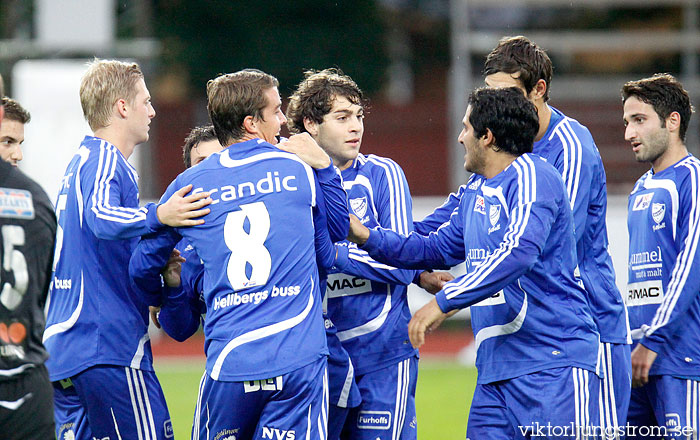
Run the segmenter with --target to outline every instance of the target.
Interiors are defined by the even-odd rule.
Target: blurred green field
[[[420,360],[419,375],[416,397],[418,424],[418,439],[425,440],[463,440],[465,436],[468,411],[476,382],[476,368],[466,367],[454,363],[429,360]],[[192,420],[199,382],[203,369],[203,360],[175,360],[162,358],[156,361],[156,370],[167,400],[175,433],[175,439],[182,440],[190,438]]]

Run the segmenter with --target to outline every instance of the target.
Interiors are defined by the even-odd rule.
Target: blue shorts
[[[303,439],[325,439],[327,434],[328,396],[327,360],[325,356],[317,361],[286,374],[268,379],[240,382],[215,381],[205,372],[200,383],[199,392],[194,417],[192,439],[223,439],[227,438],[250,439],[277,439],[282,440]]]
[[[363,440],[415,440],[417,436],[417,427],[415,407],[415,395],[418,370],[418,359],[415,355],[392,366],[355,377],[362,397],[362,403],[358,407],[350,409],[346,423],[341,435],[342,439]]]
[[[577,427],[600,433],[598,396],[600,383],[600,379],[594,372],[572,367],[565,367],[545,370],[510,379],[487,384],[477,384],[472,401],[467,427],[467,439],[478,440],[484,439],[495,440],[534,438],[569,439],[577,438]],[[599,438],[594,433],[586,439]]]
[[[632,389],[628,417],[628,439],[661,439],[664,435],[668,438],[700,438],[698,429],[700,421],[700,381],[679,378],[666,375],[649,377],[649,383],[641,387]]]
[[[161,440],[173,438],[173,430],[162,390],[154,372],[140,370],[128,367],[99,365],[88,369],[66,380],[54,382],[54,399],[56,430],[56,435],[58,439],[71,438],[78,440],[98,438],[123,439],[136,439],[145,438]]]
[[[629,405],[631,388],[631,346],[627,344],[601,343],[601,372],[603,376],[599,393],[600,409],[600,418],[603,426],[611,433],[621,433],[620,429],[626,425],[627,413]],[[611,440],[623,437],[611,435]]]

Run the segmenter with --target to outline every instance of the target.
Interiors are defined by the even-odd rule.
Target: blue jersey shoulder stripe
[[[564,155],[564,160],[562,174],[563,179],[566,185],[567,193],[572,208],[574,207],[579,188],[582,160],[582,146],[579,138],[571,126],[571,118],[565,117],[557,126],[550,137],[550,139],[556,134],[559,138],[561,142]]]
[[[700,241],[700,206],[698,206],[698,200],[700,188],[698,186],[700,174],[700,162],[693,157],[689,157],[678,165],[687,167],[690,171],[692,207],[690,211],[690,220],[687,228],[688,232],[682,252],[678,257],[668,286],[667,293],[653,320],[650,328],[647,333],[649,335],[659,328],[667,324],[681,293],[690,274],[693,261],[698,250],[698,244]]]
[[[497,249],[472,273],[467,276],[459,283],[445,287],[446,299],[451,299],[459,295],[462,291],[467,290],[482,282],[487,276],[496,270],[498,266],[512,251],[516,247],[528,224],[531,208],[536,196],[536,176],[534,165],[529,157],[522,156],[513,162],[518,175],[519,185],[518,202],[512,213],[504,239],[503,244]]]
[[[129,223],[146,220],[146,208],[140,209],[111,206],[109,202],[111,183],[115,176],[117,163],[120,154],[114,146],[102,140],[99,149],[100,147],[100,153],[93,195],[93,205],[92,210],[97,217],[110,221],[121,223]]]
[[[405,191],[405,187],[404,180],[401,176],[401,172],[394,161],[384,158],[380,158],[376,156],[371,156],[367,158],[369,162],[373,163],[383,168],[387,177],[389,193],[391,220],[391,229],[405,235],[409,234],[408,218],[405,199],[404,197]]]
[[[397,268],[378,262],[371,258],[367,252],[353,247],[349,247],[348,258],[367,264],[372,267],[380,269],[393,270],[398,270]]]

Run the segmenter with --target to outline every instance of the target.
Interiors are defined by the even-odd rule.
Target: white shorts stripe
[[[130,396],[136,426],[136,430],[138,435],[138,440],[143,440],[142,430],[137,407],[136,399],[135,384],[133,383],[129,368],[125,366],[125,370]]]
[[[572,368],[572,376],[574,388],[575,417],[575,426],[581,426],[581,418],[580,395],[579,380],[578,375],[577,368]],[[577,439],[579,437],[577,434]]]
[[[143,371],[139,370],[134,370],[138,372],[139,379],[141,384],[142,390],[144,396],[144,400],[146,408],[146,413],[151,432],[152,437],[154,440],[157,439],[157,435],[154,423],[154,419],[150,403],[150,399],[148,393],[147,387],[146,387],[143,375]]]

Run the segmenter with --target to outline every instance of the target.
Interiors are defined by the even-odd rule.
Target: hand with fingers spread
[[[437,329],[448,316],[448,314],[443,313],[434,298],[432,300],[416,312],[409,323],[408,328],[409,337],[413,347],[418,348],[425,343],[425,334]]]
[[[429,293],[434,295],[441,290],[446,283],[454,279],[454,277],[451,273],[442,271],[438,272],[433,272],[423,271],[419,277],[419,286],[424,289]]]
[[[285,151],[295,154],[310,166],[316,169],[322,169],[326,168],[331,164],[331,160],[328,155],[306,131],[305,133],[295,134],[288,139],[277,144],[277,147]]]
[[[164,203],[158,206],[157,211],[158,220],[162,223],[174,227],[193,226],[203,224],[204,220],[200,218],[210,212],[210,208],[203,208],[213,202],[208,192],[200,192],[193,194],[187,195],[192,189],[191,183],[177,191]]]
[[[631,356],[632,374],[632,388],[640,387],[648,383],[649,379],[649,371],[657,356],[657,353],[647,348],[640,343],[632,352]]]

